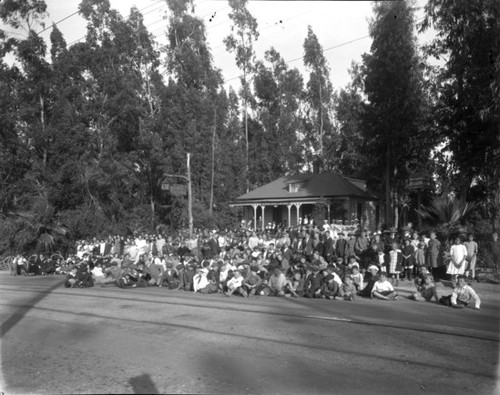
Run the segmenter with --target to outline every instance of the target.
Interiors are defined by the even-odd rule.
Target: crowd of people
[[[359,296],[386,300],[395,300],[399,297],[396,288],[401,280],[410,280],[416,287],[410,298],[438,302],[456,307],[467,305],[480,309],[480,299],[469,284],[475,279],[478,247],[471,233],[464,243],[459,235],[447,251],[434,232],[423,234],[413,230],[411,224],[398,231],[394,228],[370,233],[360,227],[355,231],[345,233],[325,222],[322,226],[306,225],[283,229],[268,229],[262,232],[246,229],[231,231],[208,230],[195,232],[195,237],[176,237],[157,234],[139,234],[132,236],[111,236],[107,238],[77,241],[75,253],[67,257],[56,254],[51,257],[41,255],[27,259],[20,255],[15,258],[16,272],[30,275],[59,274],[66,276],[65,287],[117,286],[121,288],[154,287],[195,292],[203,294],[220,293],[229,297],[274,296],[353,300]],[[435,283],[445,276],[457,283],[451,296],[439,298]],[[498,247],[498,235],[494,234],[493,239]]]

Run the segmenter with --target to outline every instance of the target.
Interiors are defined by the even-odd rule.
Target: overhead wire
[[[154,9],[149,11],[146,13],[142,14],[143,16],[149,14],[158,10],[165,7],[166,5],[167,4],[163,4],[158,7]],[[137,11],[140,12],[141,12],[153,6],[154,6],[158,5],[158,1],[156,1],[151,4],[150,5],[139,10]],[[70,46],[84,39],[86,37],[85,35],[69,43],[68,46]]]
[[[48,30],[54,26],[55,26],[60,23],[70,18],[79,13],[79,11],[76,11],[71,14],[65,17],[45,28],[36,34],[40,34]]]
[[[371,36],[369,34],[364,36],[360,37],[341,43],[327,48],[323,50],[323,53],[327,52],[334,49],[356,42],[369,37]],[[298,57],[284,62],[287,64],[303,59],[305,55]],[[225,84],[228,82],[238,79],[241,76],[236,76],[225,80],[224,83]],[[426,18],[424,17],[415,20],[415,24]]]

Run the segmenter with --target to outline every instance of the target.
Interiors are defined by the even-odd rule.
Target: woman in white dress
[[[452,245],[450,249],[450,257],[451,259],[448,265],[447,274],[450,274],[454,280],[457,275],[463,275],[465,271],[467,260],[466,262],[467,254],[467,250],[465,246],[461,243],[461,239],[457,236],[455,239],[455,244]]]

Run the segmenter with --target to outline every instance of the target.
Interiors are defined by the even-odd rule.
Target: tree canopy
[[[181,229],[187,226],[186,199],[163,190],[161,184],[183,184],[184,179],[169,176],[186,174],[186,153],[191,153],[195,227],[232,226],[238,222],[238,210],[230,209],[228,203],[243,192],[284,175],[321,168],[364,179],[385,204],[386,224],[395,224],[408,206],[418,210],[415,193],[407,185],[412,174],[426,173],[432,176],[431,187],[424,192],[424,204],[436,195],[453,193],[461,202],[473,201],[477,215],[495,225],[500,198],[498,190],[499,110],[499,4],[495,0],[462,2],[428,0],[424,21],[417,26],[413,2],[374,2],[370,25],[371,49],[350,69],[351,81],[346,87],[333,87],[330,76],[336,65],[327,63],[323,45],[311,27],[304,32],[303,51],[304,76],[272,46],[258,59],[254,47],[260,29],[245,0],[229,0],[231,25],[223,42],[241,72],[241,90],[225,86],[223,73],[214,63],[204,21],[196,15],[196,1],[166,0],[168,11],[164,21],[166,46],[160,46],[135,6],[125,18],[105,0],[81,0],[78,11],[87,23],[85,40],[69,45],[56,24],[47,27],[47,6],[43,0],[10,0],[0,3],[0,16],[5,27],[0,32],[0,252],[53,248],[65,237],[76,238],[141,230]],[[438,34],[429,45],[419,46],[417,32],[433,27]],[[52,31],[47,41],[38,32],[48,27]],[[431,58],[441,59],[440,65],[431,66]]]

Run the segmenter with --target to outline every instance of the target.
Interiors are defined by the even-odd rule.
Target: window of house
[[[300,191],[302,187],[302,183],[291,183],[289,184],[288,185],[288,191],[291,193],[295,192],[299,192]]]

